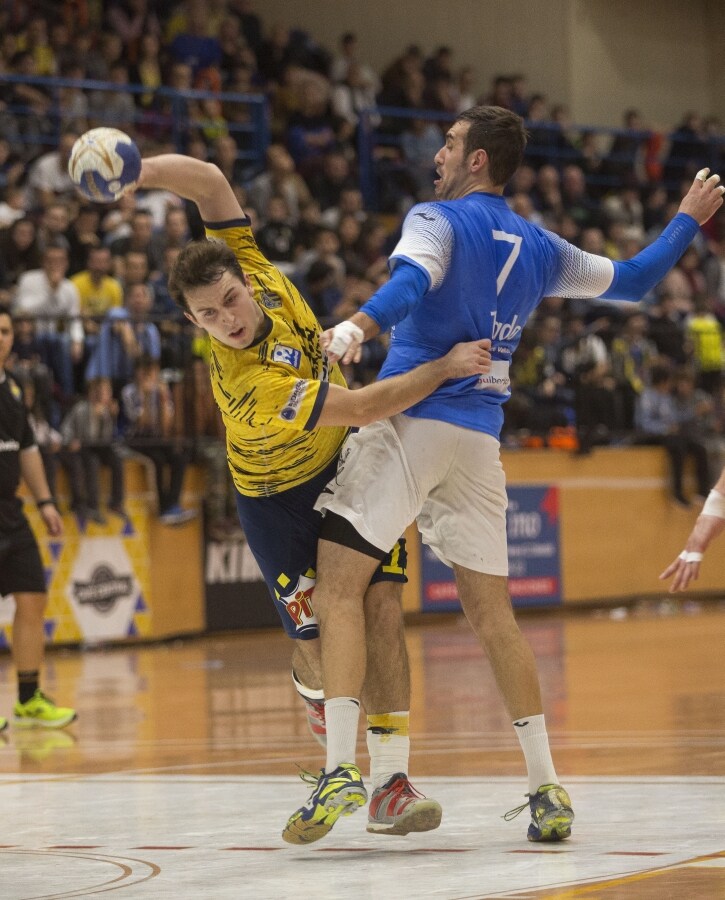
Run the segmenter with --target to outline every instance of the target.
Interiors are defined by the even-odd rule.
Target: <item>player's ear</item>
[[[191,322],[195,325],[199,326],[200,328],[199,324],[193,314],[186,310],[184,310],[184,316]]]
[[[249,276],[246,272],[242,272],[242,281],[249,291],[254,295],[254,290],[253,285]]]
[[[488,162],[488,155],[486,150],[479,148],[471,153],[470,163],[471,171],[474,173],[480,173],[481,171]]]

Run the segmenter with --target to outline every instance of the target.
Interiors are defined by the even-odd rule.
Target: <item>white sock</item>
[[[396,773],[408,774],[410,740],[408,735],[409,719],[409,711],[398,711],[376,715],[368,715],[366,737],[370,760],[370,773],[373,790],[381,787]]]
[[[325,701],[325,713],[327,736],[327,752],[325,772],[330,773],[342,763],[355,763],[356,755],[357,732],[360,708],[359,702],[353,698],[345,697],[336,697]]]
[[[293,682],[298,693],[304,698],[311,700],[324,700],[324,691],[321,689],[318,690],[309,688],[300,681],[293,669],[292,672],[292,676]]]
[[[544,714],[519,718],[513,722],[514,728],[518,738],[525,757],[528,774],[528,786],[530,795],[536,793],[542,785],[559,783],[551,755],[545,724]]]

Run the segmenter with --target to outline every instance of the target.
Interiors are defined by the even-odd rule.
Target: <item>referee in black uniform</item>
[[[17,495],[19,483],[23,479],[38,507],[49,534],[55,538],[62,534],[62,519],[50,494],[41,456],[28,420],[21,389],[11,375],[4,370],[12,348],[14,332],[10,311],[0,306],[0,595],[14,594],[16,606],[13,628],[13,656],[18,676],[18,700],[14,708],[15,726],[36,726],[59,728],[69,724],[76,718],[75,710],[56,706],[39,688],[39,675],[44,653],[44,612],[47,600],[44,570],[36,540],[22,509],[22,502]],[[0,717],[0,731],[7,727],[7,719]]]

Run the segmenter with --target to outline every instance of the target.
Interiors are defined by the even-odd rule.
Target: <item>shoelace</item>
[[[323,773],[322,769],[316,774],[313,773],[303,768],[298,764],[296,764],[298,769],[298,775],[303,782],[312,785],[317,785],[319,778]]]
[[[505,821],[510,821],[514,819],[522,812],[529,807],[530,803],[529,802],[531,795],[526,793],[527,800],[525,803],[505,813],[502,817]]]
[[[387,790],[391,790],[394,794],[402,796],[408,796],[415,799],[425,799],[425,796],[416,790],[412,785],[407,778],[399,779],[391,786]],[[380,790],[386,790],[385,787]]]

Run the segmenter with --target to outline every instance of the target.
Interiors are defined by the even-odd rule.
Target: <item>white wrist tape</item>
[[[713,488],[710,492],[702,509],[700,515],[706,515],[725,519],[725,497]]]
[[[690,551],[690,552],[683,550],[679,556],[679,558],[687,563],[696,562],[701,562],[703,558],[703,553],[699,552]]]
[[[361,344],[364,340],[364,332],[360,327],[348,320],[346,320],[334,326],[333,331],[332,339],[327,349],[327,351],[341,358],[349,348],[351,344],[354,340]]]

